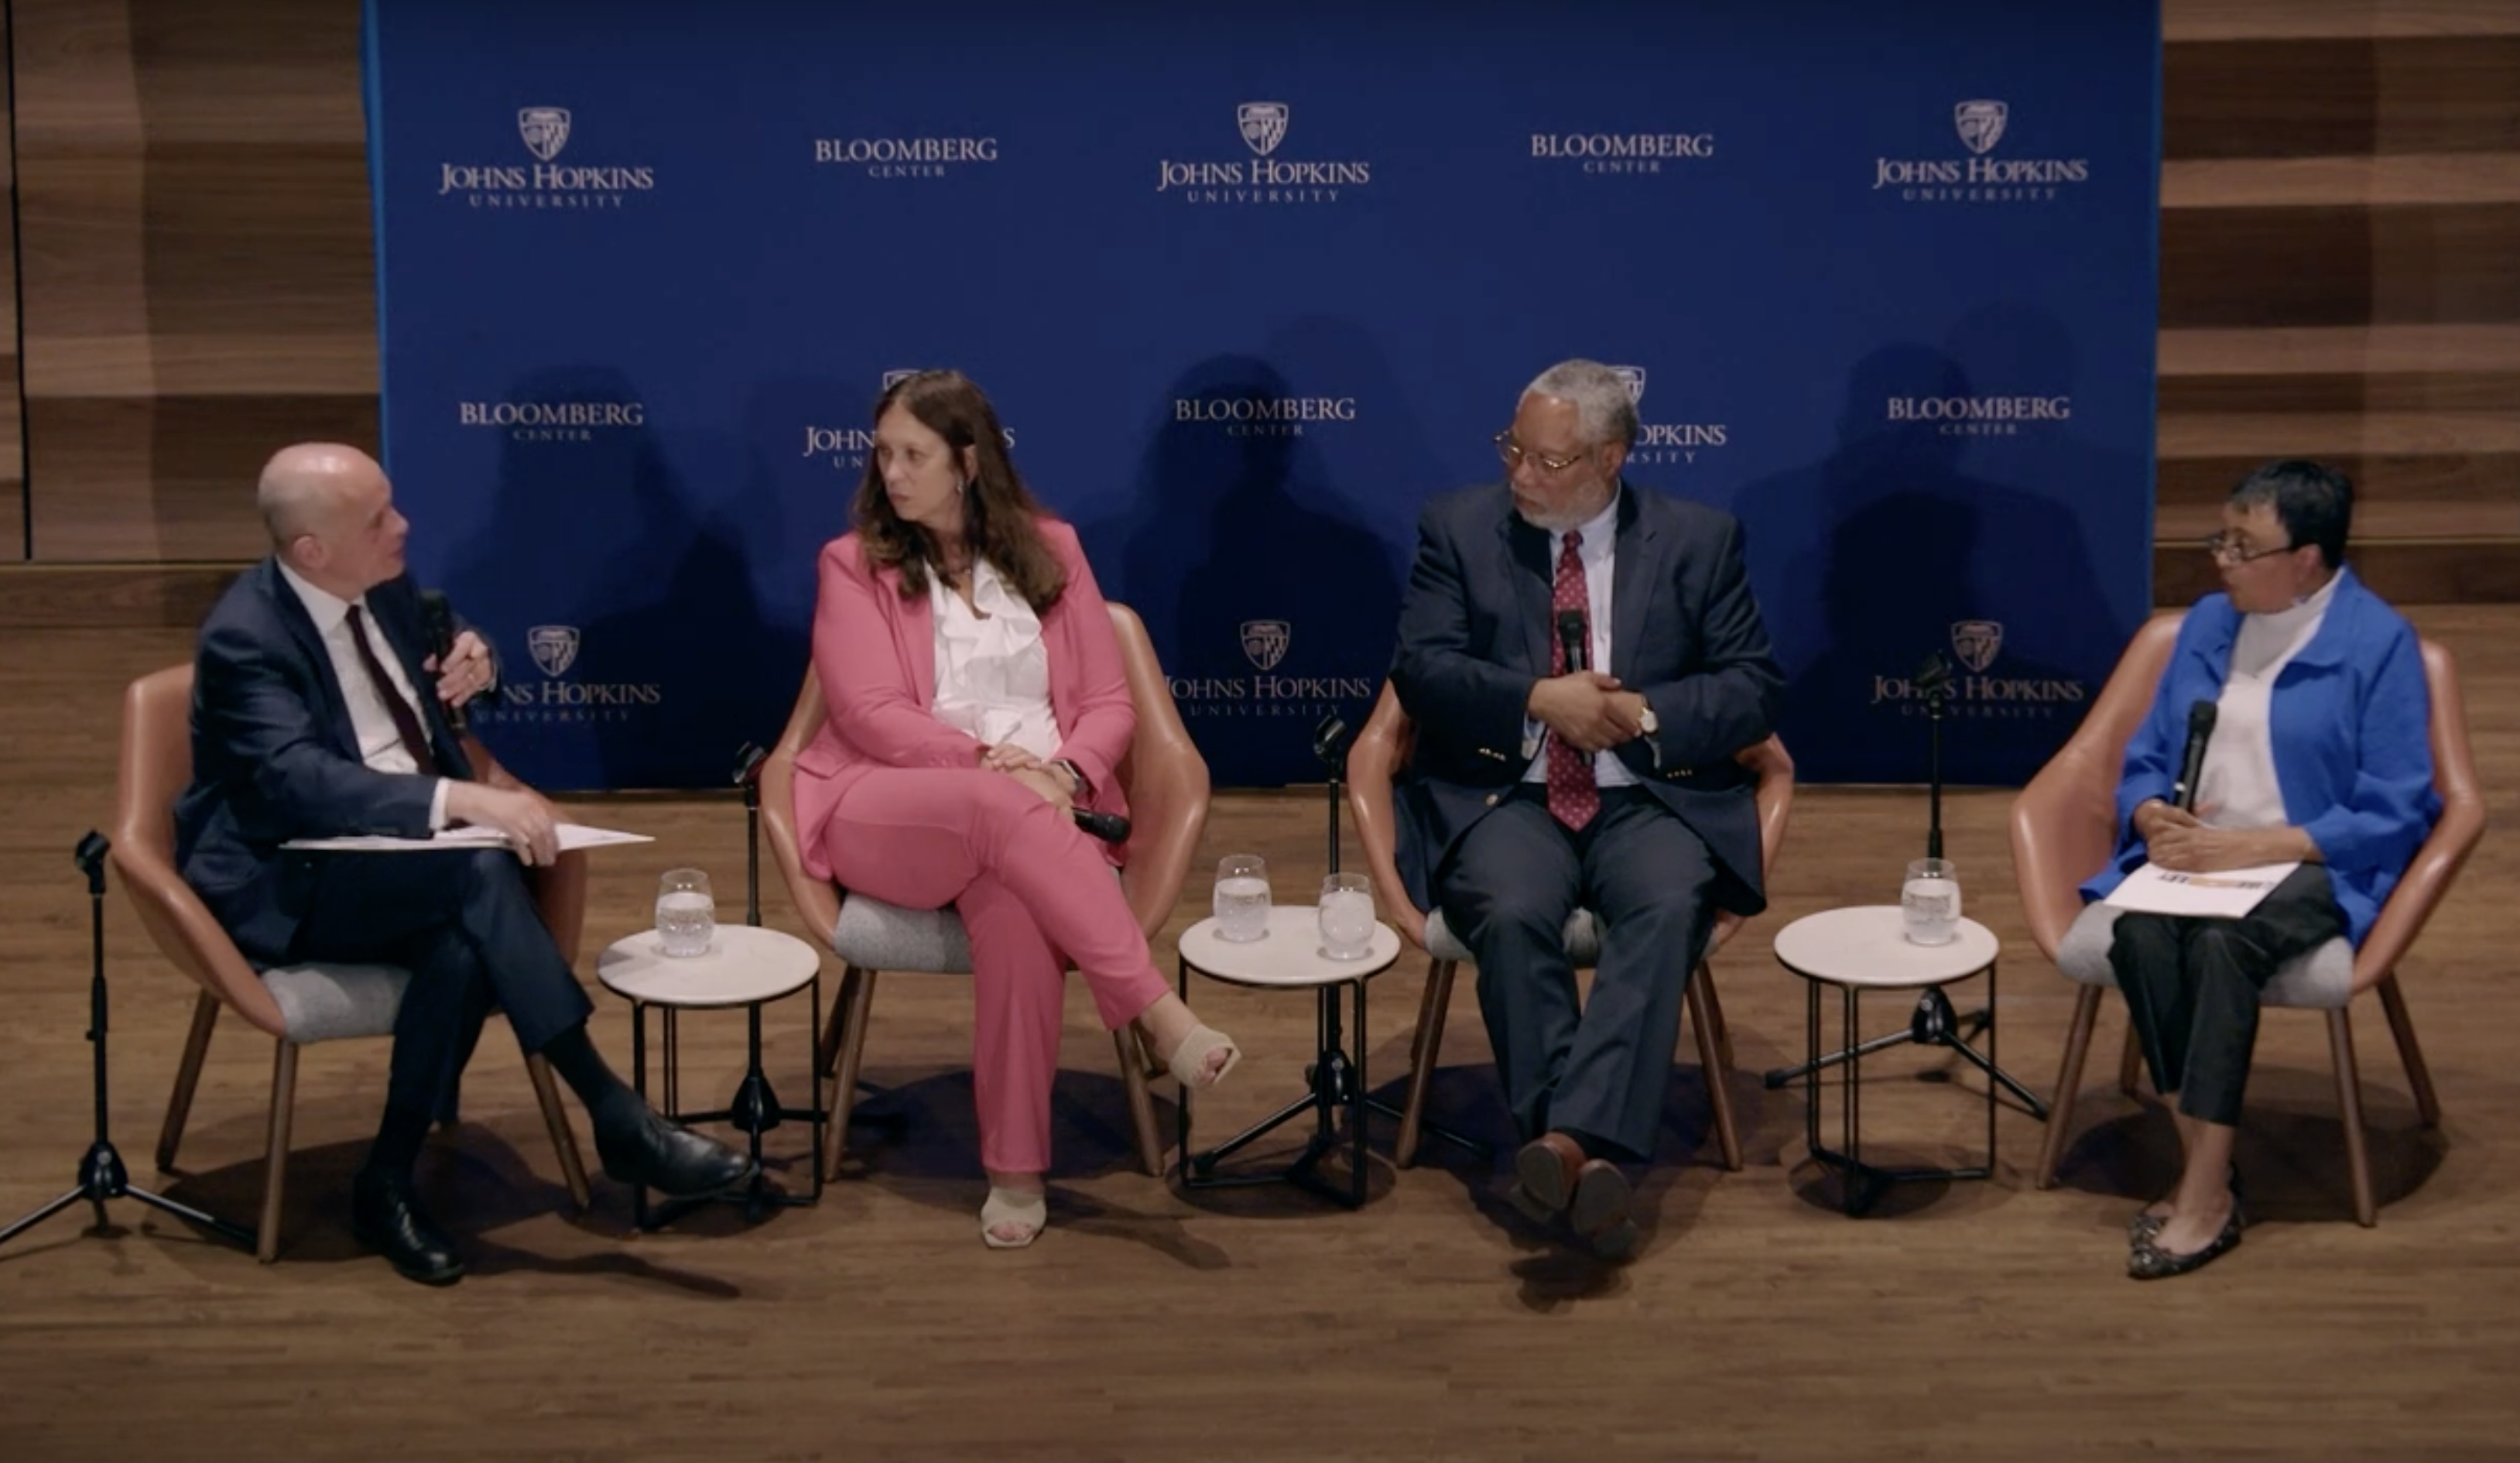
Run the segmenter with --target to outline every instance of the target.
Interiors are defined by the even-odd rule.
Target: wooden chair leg
[[[1151,1177],[1163,1176],[1163,1149],[1157,1127],[1146,1068],[1132,1023],[1112,1032],[1116,1057],[1120,1068],[1142,1167]]]
[[[2422,1126],[2428,1129],[2438,1128],[2441,1122],[2441,1106],[2411,1024],[2399,982],[2393,972],[2378,982],[2377,988],[2389,1026],[2415,1099]]]
[[[1709,979],[1703,982],[1703,1020],[1713,1034],[1716,1050],[1728,1074],[1735,1069],[1735,1059],[1728,1023],[1716,984]],[[1711,973],[1711,965],[1702,960],[1699,967],[1701,974]]]
[[[2122,1049],[2118,1084],[2122,1095],[2131,1098],[2138,1098],[2142,1068],[2140,1046],[2130,1016]]]
[[[818,1039],[816,1052],[818,1079],[828,1081],[834,1074],[839,1058],[847,1009],[854,989],[855,970],[852,966],[844,975]]]
[[[1413,1166],[1421,1135],[1426,1103],[1437,1062],[1458,962],[1440,959],[1429,963],[1417,1029],[1413,1038],[1412,1068],[1394,1153],[1395,1166],[1406,1167]]]
[[[299,1047],[286,1038],[276,1038],[263,1201],[257,1235],[256,1259],[265,1264],[276,1259],[293,1111],[293,1095]]]
[[[549,1131],[569,1196],[577,1212],[586,1212],[591,1205],[591,1191],[580,1152],[558,1091],[554,1074],[547,1060],[538,1054],[526,1056],[526,1070]]]
[[[835,1173],[844,1155],[855,1098],[873,993],[878,973],[852,965],[845,970],[834,1007],[835,1031],[832,1034],[832,1048],[836,1058],[830,1108],[831,1118],[826,1172]]]
[[[2326,1012],[2357,1222],[2365,1227],[2376,1225],[2376,1203],[2373,1193],[2349,1012],[2341,1006]]]
[[[172,1089],[156,1153],[156,1166],[160,1172],[172,1171],[208,1045],[222,1006],[218,998],[205,989],[199,993],[191,1026]]]
[[[1715,1002],[1714,984],[1710,967],[1702,961],[1686,990],[1688,1015],[1693,1019],[1701,1067],[1718,1138],[1728,1170],[1738,1171],[1745,1166],[1728,1085],[1730,1063],[1723,1050],[1716,1018],[1709,1013]]]
[[[2088,984],[2081,986],[2063,1051],[2059,1074],[2053,1092],[2034,1179],[2036,1189],[2052,1188],[2068,1136],[2103,987]]]

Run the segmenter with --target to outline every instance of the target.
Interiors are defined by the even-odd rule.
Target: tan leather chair
[[[214,1028],[224,1006],[275,1039],[264,1191],[255,1254],[266,1264],[276,1258],[299,1050],[320,1040],[389,1035],[409,971],[384,965],[329,963],[255,972],[175,868],[172,808],[192,775],[190,715],[194,668],[183,663],[132,681],[125,692],[112,860],[122,888],[160,952],[202,987],[156,1153],[158,1168],[171,1171]],[[536,880],[541,912],[564,958],[574,962],[585,915],[585,854],[574,852]],[[537,1056],[525,1062],[571,1198],[580,1211],[590,1202],[584,1167],[548,1065]],[[466,748],[479,769],[497,765],[485,749],[468,739]]]
[[[2116,795],[2127,744],[2150,707],[2184,612],[2157,616],[2140,629],[2074,736],[2016,798],[2011,812],[2011,840],[2018,886],[2029,927],[2040,949],[2081,983],[2035,1177],[2039,1188],[2051,1187],[2067,1139],[2100,999],[2108,983],[2104,961],[2069,947],[2067,937],[2083,908],[2077,886],[2107,862],[2117,840]],[[2444,812],[2358,950],[2339,940],[2289,963],[2267,987],[2264,1003],[2322,1009],[2328,1028],[2357,1221],[2367,1226],[2377,1221],[2348,1010],[2353,996],[2376,990],[2403,1061],[2423,1126],[2438,1127],[2441,1109],[2397,980],[2396,969],[2481,836],[2485,819],[2455,663],[2443,646],[2425,639],[2421,648],[2429,690],[2432,750]],[[2132,1095],[2139,1069],[2139,1049],[2130,1028],[2121,1055],[2120,1087]]]
[[[1437,1063],[1454,979],[1470,953],[1446,936],[1430,943],[1427,914],[1416,907],[1397,872],[1393,785],[1414,751],[1414,724],[1387,681],[1368,721],[1351,748],[1347,764],[1349,802],[1379,907],[1411,943],[1431,954],[1412,1053],[1412,1070],[1393,1158],[1402,1167],[1413,1164],[1422,1132],[1426,1099]],[[1728,1169],[1743,1167],[1741,1145],[1726,1079],[1732,1066],[1732,1045],[1708,960],[1742,926],[1742,916],[1719,911],[1705,952],[1687,989],[1688,1012],[1693,1023],[1714,1124]],[[1762,870],[1771,876],[1786,832],[1794,787],[1793,762],[1779,740],[1774,736],[1736,755],[1755,775],[1762,840]],[[1583,966],[1598,958],[1598,941],[1588,910],[1569,924],[1569,955]]]
[[[804,871],[793,808],[794,762],[827,719],[818,680],[809,668],[784,735],[760,769],[762,812],[771,846],[795,908],[817,939],[832,946],[847,966],[818,1049],[821,1071],[832,1085],[829,1165],[835,1170],[845,1149],[877,978],[880,972],[968,975],[971,969],[967,936],[954,910],[904,910],[815,878]],[[1129,802],[1132,831],[1119,880],[1143,932],[1151,941],[1173,913],[1208,816],[1208,769],[1184,726],[1145,626],[1134,612],[1115,602],[1107,606],[1119,643],[1137,719],[1134,739],[1115,775]],[[1145,1065],[1130,1028],[1111,1033],[1127,1095],[1141,1164],[1149,1175],[1160,1175],[1164,1165]]]

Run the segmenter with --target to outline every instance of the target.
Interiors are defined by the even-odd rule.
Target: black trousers
[[[2247,916],[2234,920],[2124,912],[2115,922],[2109,958],[2158,1092],[2179,1092],[2181,1112],[2206,1121],[2232,1126],[2238,1120],[2258,1028],[2261,990],[2282,964],[2345,933],[2326,868],[2307,862],[2270,892]]]
[[[375,961],[405,966],[413,973],[397,1014],[389,1072],[387,1106],[443,1117],[450,1115],[461,1075],[493,1005],[507,1013],[521,1049],[530,1054],[586,1021],[593,1007],[539,917],[528,871],[511,851],[488,849],[420,853],[308,855],[290,883],[301,916],[288,961]]]
[[[1569,1131],[1637,1161],[1655,1147],[1688,978],[1706,944],[1715,912],[1708,896],[1717,877],[1712,854],[1693,831],[1642,788],[1604,789],[1599,812],[1584,830],[1571,832],[1550,815],[1538,784],[1525,784],[1464,834],[1435,881],[1445,920],[1476,957],[1480,1006],[1509,1107],[1526,1140],[1552,1129]],[[1564,923],[1578,906],[1593,910],[1601,927],[1602,948],[1589,1001],[1581,1001],[1563,940]]]

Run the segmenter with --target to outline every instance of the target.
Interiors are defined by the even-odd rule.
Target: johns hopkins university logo
[[[1291,129],[1291,106],[1282,102],[1259,101],[1239,103],[1235,110],[1236,127],[1250,156],[1210,160],[1160,160],[1157,192],[1193,205],[1335,204],[1347,193],[1372,183],[1372,162],[1364,160],[1304,160],[1277,156]]]
[[[845,474],[864,473],[874,446],[874,433],[865,426],[805,425],[801,459],[823,459],[831,470]],[[901,382],[921,373],[923,368],[893,368],[881,372],[879,392],[888,392]],[[1008,450],[1012,451],[1017,438],[1012,428],[1002,428],[1003,439]]]
[[[1280,673],[1286,663],[1292,647],[1292,625],[1289,619],[1270,617],[1241,620],[1237,629],[1239,649],[1254,673],[1170,675],[1167,682],[1185,718],[1242,717],[1318,717],[1345,706],[1352,715],[1354,704],[1370,701],[1379,690],[1379,677]],[[1215,663],[1209,656],[1193,655],[1188,658],[1206,665]],[[1313,655],[1322,655],[1318,640]]]
[[[662,706],[662,688],[659,682],[593,682],[571,678],[583,642],[579,626],[562,624],[537,624],[526,631],[526,649],[542,679],[510,676],[500,685],[494,701],[474,704],[472,714],[478,724],[512,726],[577,725],[631,722]]]
[[[1955,132],[1967,157],[1918,158],[1877,157],[1872,191],[1896,190],[1901,201],[1912,203],[2044,203],[2056,201],[2064,191],[2090,180],[2088,159],[1999,157],[1996,150],[2008,134],[2012,109],[2005,100],[1979,98],[1958,101],[1952,110]]]
[[[1648,377],[1646,368],[1635,365],[1612,365],[1607,368],[1623,384],[1632,406],[1639,410],[1640,422],[1629,462],[1646,466],[1693,466],[1701,450],[1729,445],[1729,427],[1722,423],[1681,423],[1645,421],[1642,407]]]
[[[2003,624],[1999,621],[1984,619],[1967,619],[1954,622],[1950,628],[1951,644],[1961,662],[1971,672],[1984,673],[2000,652],[2003,637]]]
[[[567,107],[528,106],[516,112],[517,132],[532,164],[441,162],[436,196],[462,200],[468,207],[487,209],[619,208],[632,197],[652,192],[656,181],[652,166],[615,163],[562,164],[557,160],[573,137],[573,115]]]
[[[1950,713],[1958,718],[2038,720],[2078,717],[2091,693],[2086,683],[2078,678],[2053,676],[2008,676],[1990,674],[2000,658],[2006,639],[2004,623],[1991,618],[1964,618],[1948,624],[1949,643],[1965,672],[1952,678],[1945,693]],[[1927,714],[1926,696],[1908,675],[1876,674],[1872,675],[1869,704],[1873,711],[1908,716]]]
[[[1256,669],[1265,672],[1274,670],[1286,654],[1291,642],[1291,627],[1288,621],[1281,619],[1255,619],[1243,621],[1240,627],[1241,644],[1245,655]]]

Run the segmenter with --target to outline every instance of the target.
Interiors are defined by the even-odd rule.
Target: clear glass
[[[1909,862],[1900,899],[1907,939],[1921,945],[1942,945],[1956,938],[1962,911],[1961,892],[1955,864],[1946,859],[1924,858]]]
[[[1250,942],[1265,937],[1272,900],[1265,860],[1256,854],[1232,854],[1219,861],[1212,907],[1219,938],[1234,942]]]
[[[697,868],[678,868],[661,875],[654,916],[662,954],[677,958],[697,957],[708,953],[715,929],[714,902],[708,874]]]
[[[1349,960],[1362,959],[1370,952],[1375,924],[1373,900],[1368,879],[1362,874],[1338,873],[1328,876],[1323,883],[1318,909],[1318,922],[1323,955],[1330,959]]]

